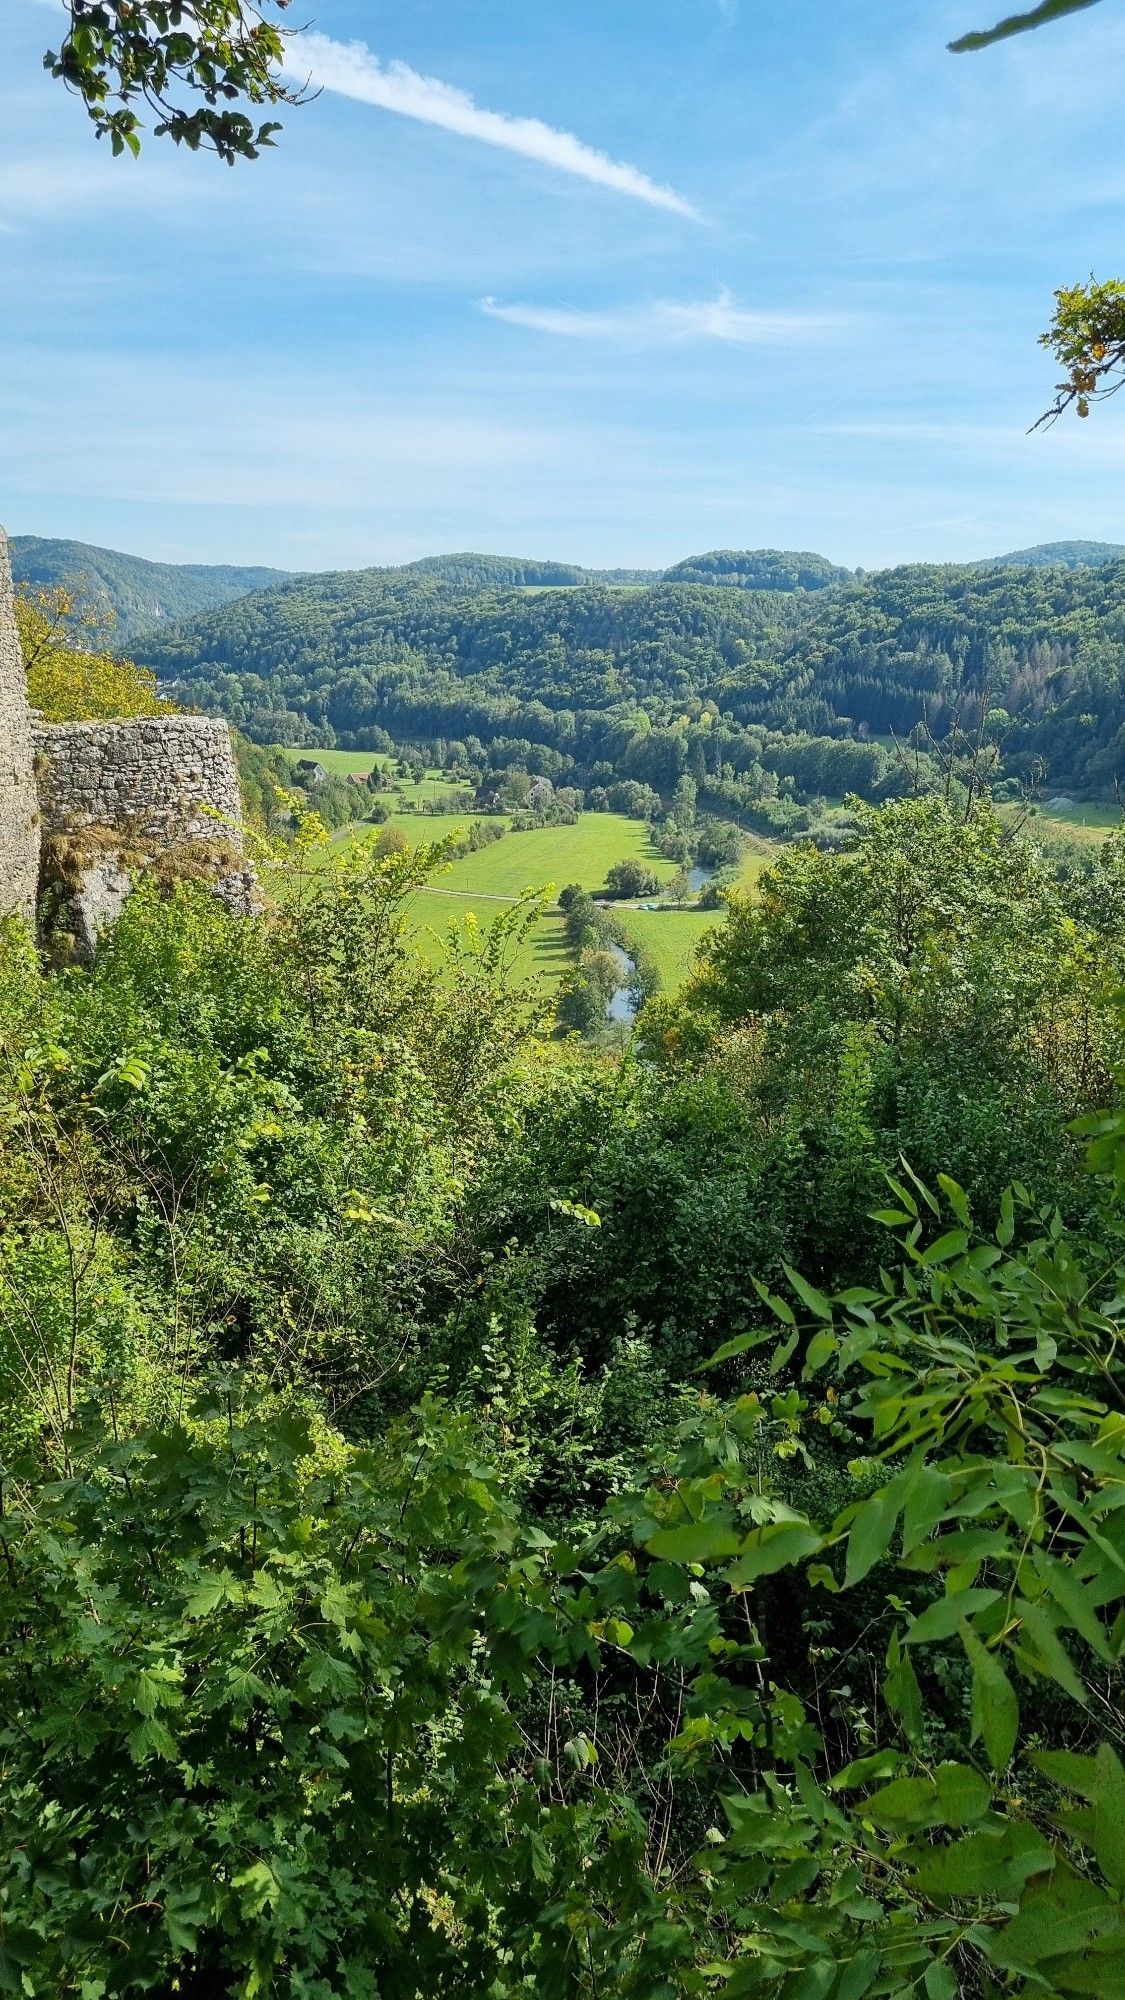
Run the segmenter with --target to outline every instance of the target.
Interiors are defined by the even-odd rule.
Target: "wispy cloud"
[[[288,66],[293,77],[308,78],[314,86],[520,155],[644,203],[698,222],[703,219],[698,210],[675,190],[659,184],[633,165],[615,160],[568,133],[535,118],[491,111],[478,106],[467,93],[437,79],[422,75],[399,61],[384,63],[362,42],[344,44],[318,33],[306,33],[290,46]]]
[[[487,315],[528,330],[559,337],[612,344],[643,346],[710,340],[738,346],[754,346],[822,337],[838,330],[844,322],[841,316],[744,309],[736,305],[725,289],[712,300],[680,302],[662,301],[601,311],[501,303],[491,297],[480,301],[480,309]]]

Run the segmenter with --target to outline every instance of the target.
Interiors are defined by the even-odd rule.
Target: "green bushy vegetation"
[[[300,843],[274,910],[240,922],[193,885],[137,889],[91,968],[49,973],[16,925],[0,946],[0,1989],[49,2000],[373,1996],[667,2000],[683,1994],[809,1998],[1117,1993],[1125,1965],[1121,1655],[1125,1645],[1122,1023],[1114,1002],[1125,977],[1125,846],[1111,833],[1088,873],[1063,879],[989,813],[912,800],[860,815],[849,851],[789,850],[715,928],[682,996],[650,998],[628,1050],[552,1040],[539,998],[510,977],[534,907],[503,908],[441,966],[414,950],[407,919],[445,853],[354,846],[307,866]]]

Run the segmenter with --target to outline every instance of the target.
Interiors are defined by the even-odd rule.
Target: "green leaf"
[[[755,1581],[761,1576],[774,1573],[821,1549],[825,1538],[811,1525],[776,1523],[764,1526],[749,1541],[741,1543],[739,1560],[726,1573],[727,1582],[737,1589]]]
[[[934,1776],[945,1825],[955,1829],[972,1824],[984,1817],[992,1804],[992,1792],[987,1780],[971,1767],[953,1761],[937,1766]]]
[[[924,1464],[914,1468],[905,1475],[905,1499],[902,1548],[904,1557],[922,1542],[928,1539],[940,1521],[947,1505],[952,1488],[951,1478],[932,1465]]]
[[[759,1280],[755,1278],[754,1285],[759,1295],[778,1319],[788,1327],[796,1327],[796,1320],[792,1309],[786,1301],[773,1293]]]
[[[795,1329],[775,1350],[770,1359],[769,1365],[771,1373],[777,1373],[786,1365],[791,1358],[798,1344],[800,1335]]]
[[[969,1239],[967,1232],[962,1229],[955,1229],[946,1232],[939,1237],[921,1253],[920,1260],[923,1266],[930,1267],[949,1261],[964,1254],[968,1247]]]
[[[877,1953],[869,1948],[864,1948],[856,1953],[852,1959],[842,1965],[835,2000],[862,2000],[872,1983],[879,1969],[879,1958]]]
[[[774,1337],[773,1330],[765,1331],[747,1332],[734,1336],[720,1346],[701,1366],[703,1370],[713,1368],[728,1360],[762,1345]]]
[[[1055,1783],[1084,1797],[1094,1808],[1090,1830],[1090,1841],[1105,1878],[1117,1889],[1125,1889],[1125,1769],[1111,1745],[1103,1743],[1093,1757],[1065,1751],[1050,1751],[1033,1754],[1032,1762]]]
[[[903,1776],[893,1781],[855,1809],[878,1824],[891,1828],[905,1827],[918,1829],[943,1826],[955,1829],[983,1818],[991,1805],[991,1790],[986,1780],[969,1766],[953,1763],[938,1766],[933,1778],[925,1776]]]
[[[130,1733],[128,1740],[129,1749],[134,1762],[144,1763],[152,1754],[167,1762],[175,1761],[178,1753],[176,1742],[163,1722],[154,1715],[145,1718],[137,1728]]]
[[[969,1625],[963,1619],[959,1628],[972,1673],[971,1729],[973,1742],[981,1738],[994,1770],[1003,1771],[1009,1763],[1014,1749],[1019,1727],[1019,1704],[1013,1687],[998,1657],[987,1649]]]
[[[860,1758],[850,1763],[829,1781],[829,1790],[844,1790],[869,1783],[876,1779],[887,1777],[900,1761],[899,1754],[892,1750],[882,1750]]]
[[[989,1941],[988,1954],[995,1964],[1018,1969],[1082,1950],[1089,1941],[1120,1926],[1120,1911],[1095,1884],[1064,1863],[1058,1862],[1050,1880],[1031,1889],[1014,1918],[999,1935]],[[1099,1994],[1108,1991],[1104,1984],[1095,1984],[1092,1991]]]
[[[1012,1242],[1015,1232],[1015,1220],[1014,1197],[1011,1187],[1005,1189],[1001,1197],[1000,1219],[995,1232],[997,1244],[1002,1248],[1007,1248]]]
[[[830,1331],[824,1330],[815,1335],[810,1342],[805,1357],[804,1370],[805,1376],[815,1374],[831,1358],[838,1348],[838,1341],[836,1335]]]
[[[861,1581],[887,1553],[903,1500],[900,1484],[896,1481],[862,1504],[849,1532],[844,1587],[849,1587]]]
[[[832,1308],[826,1296],[813,1286],[788,1264],[782,1264],[786,1277],[799,1298],[809,1311],[816,1317],[831,1323],[833,1316]]]
[[[921,1777],[903,1777],[893,1781],[857,1808],[862,1816],[869,1818],[877,1824],[891,1829],[906,1828],[920,1829],[941,1823],[942,1815],[937,1803],[937,1791],[933,1780]]]
[[[937,1599],[913,1620],[905,1633],[905,1641],[909,1646],[951,1638],[964,1618],[976,1614],[998,1601],[1000,1594],[998,1590],[974,1587]]]
[[[1054,1852],[1040,1834],[1022,1821],[985,1824],[945,1846],[933,1846],[918,1862],[908,1887],[934,1899],[993,1899],[1015,1903],[1027,1878],[1050,1871],[1054,1864]]]
[[[966,1230],[972,1229],[971,1216],[966,1194],[957,1182],[943,1173],[939,1173],[937,1177],[938,1183],[944,1193],[955,1216]]]
[[[1070,1564],[1051,1557],[1040,1548],[1032,1551],[1034,1566],[1051,1594],[1071,1625],[1104,1663],[1111,1663],[1112,1656],[1105,1632],[1089,1594],[1076,1577]]]
[[[241,1597],[241,1587],[232,1572],[223,1570],[207,1578],[196,1588],[186,1600],[183,1609],[185,1618],[196,1619],[210,1616],[225,1600],[238,1601]]]
[[[911,1744],[917,1747],[921,1742],[924,1730],[924,1716],[921,1691],[909,1652],[902,1649],[897,1629],[892,1635],[887,1654],[887,1672],[884,1684],[884,1692],[888,1705],[897,1716],[904,1735]]]
[[[1076,1701],[1084,1705],[1087,1700],[1086,1690],[1067,1651],[1060,1641],[1050,1614],[1043,1606],[1017,1598],[1014,1607],[1021,1620],[1020,1665],[1026,1670],[1029,1665],[1054,1680]]]
[[[924,1983],[928,2000],[955,2000],[960,1990],[957,1978],[946,1960],[931,1960],[926,1969],[924,1977]]]
[[[720,1560],[739,1553],[744,1545],[743,1537],[728,1524],[715,1520],[697,1522],[688,1521],[668,1529],[661,1530],[644,1545],[650,1555],[681,1563],[702,1563]]]

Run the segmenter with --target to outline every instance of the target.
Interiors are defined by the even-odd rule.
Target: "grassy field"
[[[626,931],[646,947],[661,974],[665,992],[674,995],[691,971],[693,960],[701,940],[723,921],[722,912],[672,908],[649,910],[630,908],[622,911],[622,922]]]
[[[482,931],[527,890],[550,891],[550,905],[517,953],[512,969],[519,978],[538,977],[552,989],[570,968],[559,914],[553,906],[558,891],[573,882],[597,894],[614,862],[631,857],[645,863],[662,883],[676,874],[676,866],[659,855],[644,823],[614,814],[584,813],[574,825],[545,827],[522,833],[506,832],[502,839],[444,866],[411,905],[411,920],[423,949],[434,956],[441,954],[451,925],[461,926],[470,915]],[[645,943],[661,973],[666,991],[674,993],[687,975],[701,938],[723,920],[720,912],[623,906],[620,912],[628,930]],[[417,810],[424,800],[442,796],[449,789],[433,771],[416,785],[403,781],[404,795],[388,823],[401,828],[413,846],[435,842],[467,826],[476,814],[442,815]],[[395,760],[381,754],[335,750],[286,753],[313,757],[334,774],[362,773]],[[748,852],[740,869],[739,888],[750,892],[773,853],[764,842],[761,851]],[[361,825],[335,833],[333,847],[376,835],[378,828]]]
[[[451,894],[436,885],[421,892],[410,907],[410,918],[422,949],[430,958],[443,955],[452,926],[464,935],[467,918],[475,919],[479,935],[488,931],[509,905],[464,894]],[[560,913],[552,909],[542,914],[510,961],[514,977],[520,980],[539,978],[549,990],[556,986],[572,964],[566,949]],[[440,875],[437,885],[447,879]]]
[[[424,948],[440,950],[434,931],[443,939],[451,922],[461,922],[471,910],[481,928],[489,927],[503,908],[529,890],[552,890],[551,903],[561,888],[575,881],[594,891],[603,884],[608,867],[627,856],[643,860],[664,880],[676,871],[652,849],[645,824],[616,815],[584,814],[574,826],[551,827],[511,834],[444,867],[412,906],[412,921],[423,935]],[[542,916],[514,963],[517,977],[537,975],[553,988],[570,968],[559,915],[552,907]],[[456,819],[404,812],[393,817],[415,844],[433,840],[465,822]],[[676,970],[675,979],[667,983],[678,986],[683,974]],[[689,955],[678,951],[675,962]]]
[[[594,891],[604,884],[607,871],[616,861],[632,857],[644,862],[663,881],[675,874],[675,866],[661,858],[651,844],[645,824],[619,815],[586,812],[575,825],[546,827],[523,833],[515,833],[455,862],[441,886],[506,897],[518,896],[529,887],[540,889],[552,883],[556,892],[572,882]]]
[[[365,751],[306,749],[287,748],[284,753],[294,764],[301,758],[312,759],[333,776],[366,775],[376,767],[393,771],[397,760],[389,754]],[[437,771],[430,771],[418,782],[400,779],[407,806],[447,794],[455,787]]]
[[[609,867],[624,857],[642,860],[663,881],[675,874],[675,865],[660,857],[649,840],[647,827],[640,822],[612,814],[583,814],[575,825],[545,827],[506,836],[456,861],[441,879],[443,889],[514,900],[528,888],[543,889],[552,884],[556,892],[574,881],[593,892],[603,886]],[[394,810],[388,823],[400,828],[414,846],[436,842],[468,826],[476,815],[438,815],[408,810]],[[357,827],[338,831],[332,845],[341,845],[355,837],[372,837],[378,828]]]
[[[1121,822],[1122,814],[1116,805],[1079,801],[1069,806],[1056,808],[1040,807],[1027,817],[1027,830],[1033,834],[1037,826],[1046,832],[1058,832],[1071,835],[1079,841],[1097,842]]]

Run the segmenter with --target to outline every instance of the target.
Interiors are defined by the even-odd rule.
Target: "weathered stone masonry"
[[[241,801],[229,729],[225,722],[203,717],[172,716],[123,722],[35,723],[33,731],[38,796],[44,835],[78,827],[126,828],[141,839],[222,841],[241,848]]]
[[[33,914],[37,887],[39,852],[38,813],[34,775],[30,717],[23,664],[15,622],[7,537],[0,527],[0,917],[15,914],[28,918]]]
[[[127,721],[45,724],[33,718],[15,623],[7,541],[0,528],[0,915],[32,917],[46,885],[50,892],[40,920],[69,935],[80,957],[92,953],[98,932],[118,914],[131,889],[136,869],[154,864],[165,869],[177,851],[189,856],[208,848],[204,873],[217,894],[240,914],[255,908],[255,877],[242,858],[242,810],[237,771],[228,725],[212,718],[173,715]],[[63,883],[58,878],[59,844],[66,850]]]

